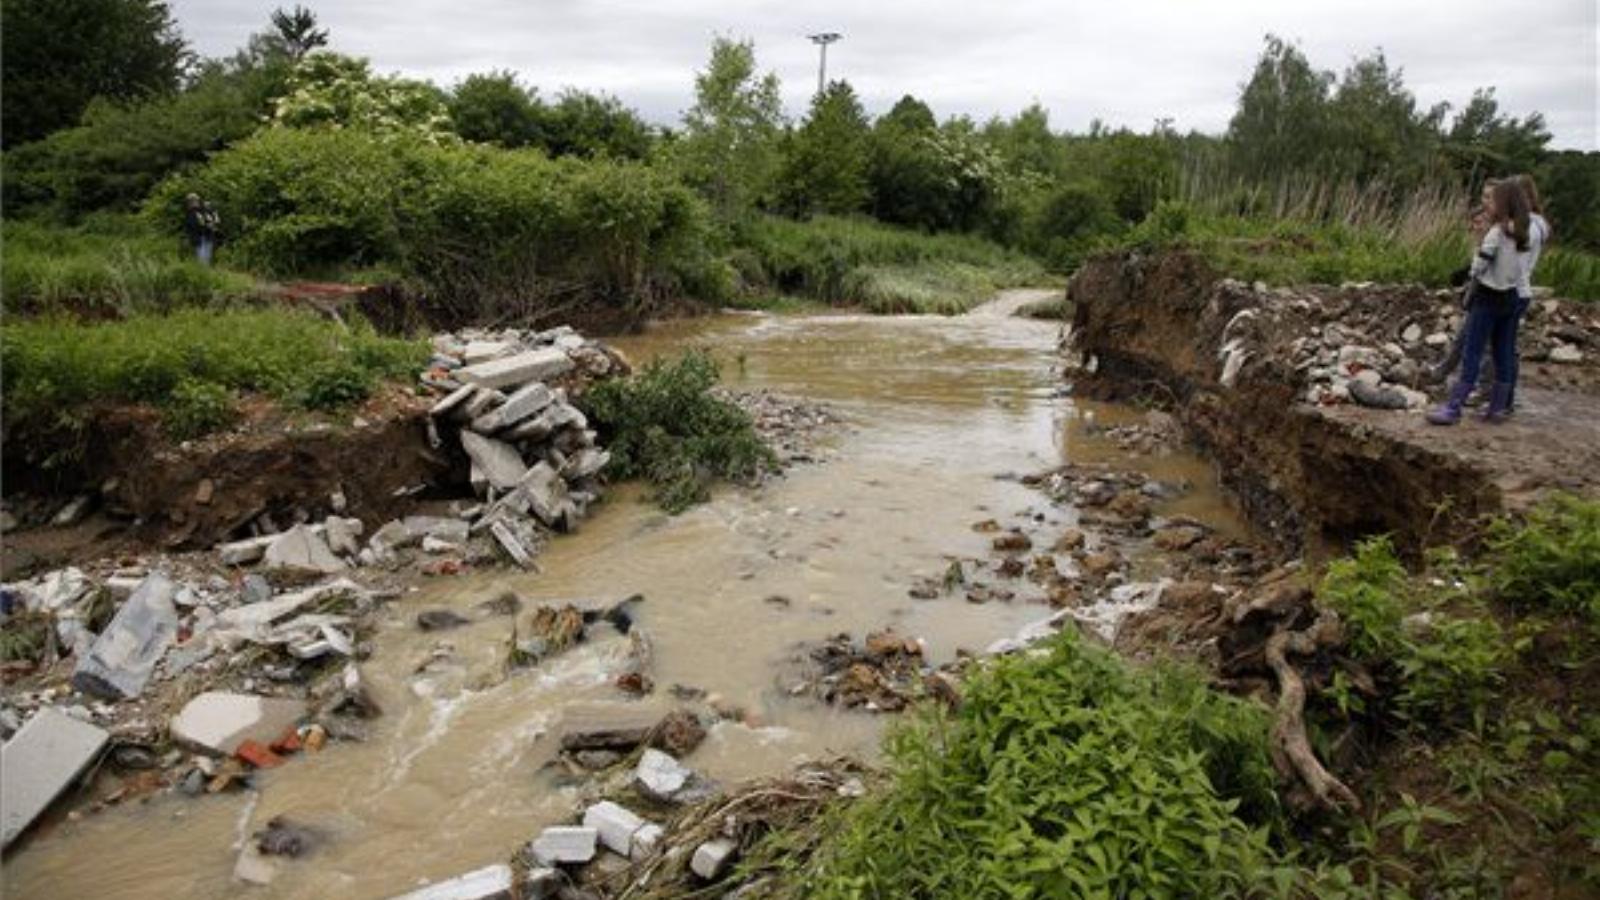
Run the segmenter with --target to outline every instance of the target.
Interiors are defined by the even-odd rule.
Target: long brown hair
[[[1523,193],[1531,211],[1543,217],[1545,213],[1541,198],[1534,180],[1531,175],[1524,173],[1515,176],[1514,180]],[[1547,243],[1553,236],[1553,229],[1546,220],[1546,235],[1544,239]]]
[[[1517,251],[1525,251],[1529,249],[1530,207],[1528,199],[1516,179],[1505,179],[1495,185],[1492,196],[1496,220],[1510,225],[1510,232],[1514,239]]]

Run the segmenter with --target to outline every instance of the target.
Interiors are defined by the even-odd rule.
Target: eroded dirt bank
[[[1388,531],[1408,546],[1460,536],[1464,526],[1486,514],[1522,509],[1553,489],[1592,493],[1600,488],[1600,319],[1587,307],[1549,298],[1536,301],[1524,327],[1519,410],[1511,422],[1494,427],[1469,418],[1453,429],[1430,427],[1423,420],[1425,371],[1444,354],[1462,316],[1453,295],[1413,286],[1352,285],[1273,289],[1222,278],[1194,254],[1178,253],[1106,256],[1086,264],[1067,288],[1076,316],[1063,341],[1078,391],[1094,397],[1138,400],[1171,409],[1209,457],[1249,517],[1288,552],[1342,544],[1359,535]]]

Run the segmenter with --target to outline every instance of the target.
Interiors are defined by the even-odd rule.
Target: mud
[[[1289,553],[1341,547],[1357,536],[1388,531],[1410,550],[1430,542],[1466,540],[1484,515],[1518,511],[1554,490],[1600,492],[1600,360],[1592,350],[1573,362],[1554,362],[1552,347],[1600,346],[1600,320],[1585,307],[1556,300],[1539,301],[1524,328],[1525,358],[1516,416],[1496,427],[1469,420],[1450,430],[1425,425],[1421,401],[1404,410],[1378,410],[1346,402],[1349,384],[1362,368],[1376,368],[1381,381],[1416,391],[1424,363],[1444,354],[1438,338],[1460,318],[1451,296],[1417,287],[1358,285],[1271,290],[1221,278],[1195,255],[1176,252],[1149,256],[1136,253],[1098,258],[1081,269],[1068,288],[1076,313],[1065,347],[1077,390],[1089,396],[1132,400],[1171,409],[1192,441],[1208,455],[1248,516]]]

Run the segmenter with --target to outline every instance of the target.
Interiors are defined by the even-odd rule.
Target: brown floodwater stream
[[[641,702],[667,707],[669,684],[700,686],[756,713],[757,726],[721,723],[686,763],[725,782],[778,772],[803,759],[843,753],[874,757],[883,721],[867,713],[835,711],[782,695],[774,676],[795,643],[846,631],[858,636],[887,625],[925,640],[934,661],[948,660],[959,646],[977,650],[1050,612],[1020,597],[1010,604],[910,600],[906,591],[917,577],[941,573],[951,555],[986,557],[988,538],[970,526],[991,516],[1006,524],[1037,512],[1064,528],[1074,516],[1012,478],[1070,460],[1111,460],[1195,487],[1161,512],[1183,512],[1232,531],[1241,527],[1217,494],[1209,465],[1187,454],[1128,459],[1114,445],[1084,431],[1087,412],[1104,424],[1136,420],[1140,412],[1060,397],[1055,324],[990,315],[958,318],[728,315],[667,323],[617,342],[636,362],[694,345],[713,350],[732,388],[771,388],[827,402],[846,419],[821,464],[803,465],[759,489],[722,489],[712,502],[673,518],[658,512],[636,488],[616,491],[573,535],[554,540],[540,557],[541,574],[503,572],[424,582],[385,609],[363,674],[384,710],[365,743],[339,743],[258,776],[259,791],[191,799],[171,793],[42,828],[4,863],[3,892],[7,898],[215,898],[249,894],[267,898],[383,898],[508,857],[543,826],[571,816],[578,792],[541,769],[552,757],[562,708],[571,702],[623,702],[612,683],[628,644],[610,633],[507,680],[500,675],[510,621],[476,616],[472,607],[509,589],[530,602],[573,598],[609,602],[638,592],[637,622],[653,642],[656,695]],[[255,889],[233,882],[231,874],[240,841],[278,813],[325,831],[330,839],[308,857],[286,863],[273,885]],[[416,630],[417,611],[448,606],[475,618],[472,625],[441,635]],[[442,643],[451,652],[421,675],[415,672]],[[790,599],[788,607],[763,601],[775,594]]]

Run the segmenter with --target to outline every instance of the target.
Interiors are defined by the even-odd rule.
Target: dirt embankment
[[[1518,411],[1509,424],[1489,425],[1470,417],[1452,429],[1429,427],[1423,419],[1425,372],[1444,354],[1462,315],[1452,295],[1415,286],[1352,285],[1273,289],[1222,278],[1194,254],[1177,253],[1109,255],[1089,262],[1068,285],[1076,316],[1064,343],[1080,392],[1101,397],[1144,400],[1174,409],[1192,439],[1210,454],[1247,514],[1287,551],[1297,552],[1371,533],[1390,532],[1405,546],[1455,538],[1482,515],[1520,509],[1553,489],[1600,494],[1600,316],[1590,308],[1557,300],[1538,300],[1524,325]]]

